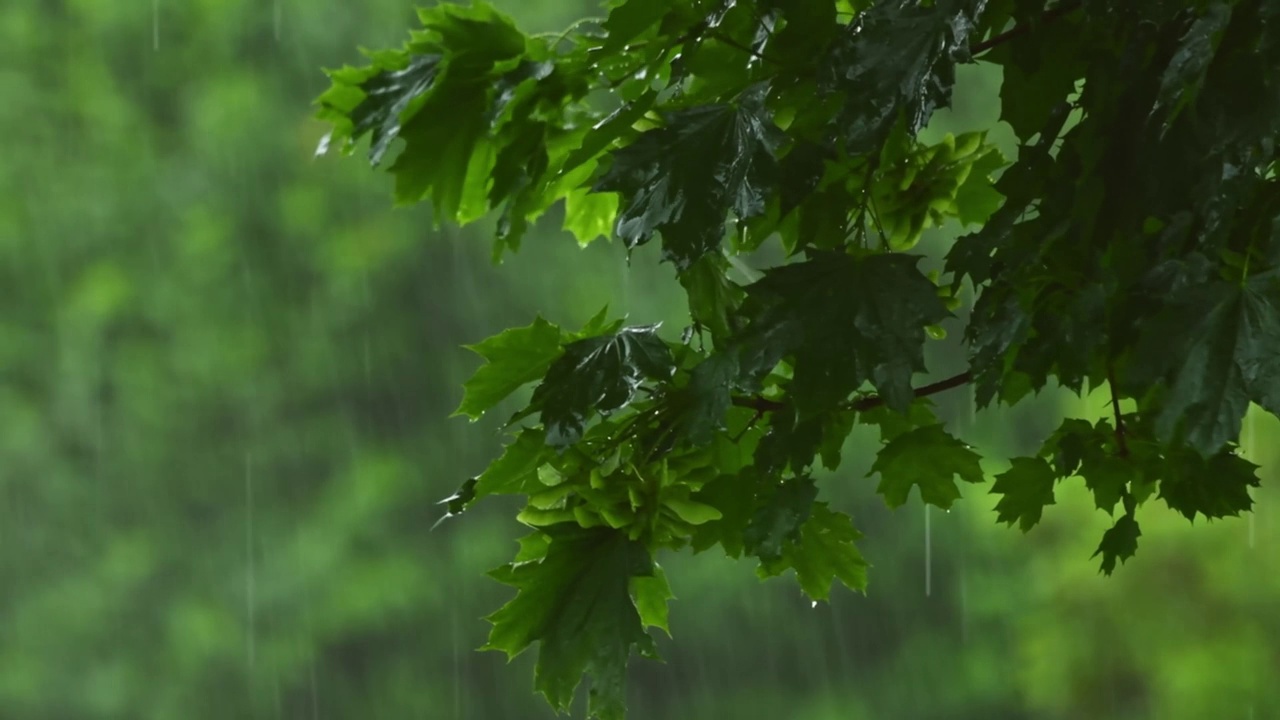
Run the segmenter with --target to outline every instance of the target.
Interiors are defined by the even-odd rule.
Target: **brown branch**
[[[974,56],[1029,33],[1038,26],[1052,22],[1074,11],[1083,5],[1083,0],[1065,0],[1056,7],[1043,13],[1035,22],[1021,24],[981,42],[973,44],[969,48],[970,55]]]
[[[972,379],[972,374],[967,371],[955,376],[914,389],[914,396],[918,398],[925,397],[968,384]],[[732,401],[735,406],[750,408],[758,413],[775,412],[786,409],[787,405],[782,402],[761,397],[735,397]],[[861,412],[876,408],[885,403],[884,397],[877,395],[871,395],[844,405],[843,409]]]

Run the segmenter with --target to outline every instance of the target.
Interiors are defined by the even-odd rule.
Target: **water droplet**
[[[818,603],[816,600],[811,602],[811,608],[817,609],[816,608],[818,604]]]
[[[320,140],[315,152],[315,157],[320,157],[324,155],[328,152],[331,143],[332,133],[326,133]]]

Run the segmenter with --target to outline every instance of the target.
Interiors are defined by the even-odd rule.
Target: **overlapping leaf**
[[[919,258],[905,255],[875,255],[863,258],[842,254],[815,251],[811,260],[771,269],[762,279],[747,288],[748,305],[743,308],[751,323],[743,335],[744,374],[765,373],[785,357],[794,357],[795,376],[790,391],[801,417],[833,408],[865,382],[871,381],[890,407],[904,412],[914,397],[911,381],[914,373],[924,371],[925,326],[939,323],[950,315],[933,285],[916,267]]]
[[[712,105],[665,113],[663,126],[644,133],[627,146],[612,153],[612,163],[593,188],[599,192],[617,192],[623,198],[614,234],[631,248],[648,242],[656,231],[662,233],[664,257],[682,270],[720,245],[728,213],[748,219],[763,212],[767,197],[777,188],[775,151],[779,134],[763,106],[762,97],[747,96],[732,104]]]
[[[587,420],[594,413],[606,414],[618,410],[630,402],[643,380],[667,380],[675,369],[670,349],[656,333],[657,326],[625,328],[616,333],[582,339],[565,346],[563,355],[551,363],[543,380],[534,391],[531,406],[540,410],[548,444],[559,449],[573,444],[581,437]]]
[[[497,580],[519,588],[518,596],[487,618],[493,626],[485,649],[500,650],[513,657],[538,641],[539,655],[535,672],[535,686],[556,710],[567,711],[583,675],[590,675],[589,713],[604,720],[619,720],[624,716],[626,663],[633,649],[649,655],[657,654],[652,639],[644,630],[641,616],[630,594],[632,579],[654,576],[654,565],[648,552],[641,544],[628,540],[625,534],[608,528],[585,529],[571,523],[542,528],[549,541],[543,558],[504,566],[491,573]],[[661,594],[661,586],[643,589],[648,620],[658,620],[652,594]]]
[[[1280,314],[1277,310],[1279,294],[1276,279],[1269,274],[1252,277],[1246,284],[1214,281],[1187,288],[1147,329],[1142,339],[1140,359],[1146,372],[1155,377],[1168,377],[1170,387],[1157,415],[1156,429],[1163,441],[1182,440],[1205,456],[1216,453],[1224,444],[1239,437],[1242,420],[1251,398],[1273,413],[1280,412],[1275,389],[1280,382]]]

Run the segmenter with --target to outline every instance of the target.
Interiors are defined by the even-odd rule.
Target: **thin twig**
[[[1119,404],[1119,399],[1113,363],[1108,359],[1107,368],[1108,378],[1111,394],[1111,401],[1115,422],[1115,435],[1119,457],[1124,458],[1129,455],[1123,418]]]
[[[969,46],[969,55],[974,56],[998,46],[1018,37],[1025,35],[1038,26],[1051,22],[1083,6],[1083,0],[1067,0],[1051,10],[1046,11],[1034,22],[1021,24],[981,42]]]
[[[913,393],[916,398],[925,397],[962,386],[972,381],[972,372],[966,371],[955,376],[914,389]],[[759,413],[782,411],[788,407],[786,403],[758,396],[751,397],[735,397],[732,402],[736,406],[749,408]],[[882,395],[871,395],[843,405],[841,409],[862,412],[881,406],[886,402]]]

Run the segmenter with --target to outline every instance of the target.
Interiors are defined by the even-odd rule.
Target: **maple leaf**
[[[465,415],[474,420],[520,387],[542,378],[553,361],[562,354],[561,329],[538,316],[531,325],[521,328],[511,328],[468,348],[486,360],[486,364],[479,368],[464,385],[464,397],[454,415]]]
[[[1206,457],[1216,453],[1224,444],[1239,437],[1242,420],[1251,398],[1272,413],[1280,412],[1276,388],[1280,383],[1280,314],[1277,310],[1278,283],[1270,273],[1253,277],[1246,284],[1214,280],[1188,288],[1146,327],[1139,345],[1139,372],[1168,379],[1168,392],[1160,406],[1155,427],[1162,441],[1182,440]]]
[[[802,590],[814,601],[828,601],[833,580],[839,580],[852,591],[865,591],[867,564],[854,543],[863,536],[854,527],[850,518],[845,514],[830,510],[827,503],[814,503],[796,538],[786,541],[778,558],[763,561],[758,572],[763,577],[777,576],[788,569],[794,569]]]
[[[919,257],[897,254],[862,257],[814,250],[810,260],[768,270],[762,279],[747,287],[747,301],[742,311],[751,321],[740,339],[744,374],[751,375],[770,371],[783,357],[794,356],[794,379],[789,390],[801,418],[834,408],[865,382],[872,381],[890,408],[904,412],[914,398],[911,382],[913,374],[924,370],[925,326],[936,324],[950,316],[935,287],[916,267]]]
[[[1123,562],[1135,554],[1141,533],[1139,525],[1131,512],[1119,517],[1114,525],[1106,531],[1100,544],[1093,556],[1103,555],[1101,570],[1105,575],[1111,575],[1115,568],[1117,560]]]
[[[753,94],[734,104],[712,105],[665,113],[663,126],[643,133],[628,146],[611,152],[612,164],[594,186],[594,191],[618,193],[623,197],[614,233],[630,248],[649,242],[654,232],[662,232],[664,257],[683,271],[699,258],[720,246],[727,214],[732,211],[740,220],[763,213],[766,197],[775,189],[777,166],[775,154],[777,130],[768,117],[761,98]]]
[[[505,565],[491,573],[495,579],[520,589],[515,598],[486,618],[493,626],[484,649],[499,650],[514,658],[534,642],[540,642],[534,685],[558,711],[567,711],[583,675],[592,676],[588,713],[603,720],[620,720],[624,715],[626,665],[633,647],[648,655],[657,655],[651,638],[644,630],[642,618],[630,594],[631,580],[655,575],[652,559],[642,544],[629,540],[625,534],[608,528],[584,529],[571,522],[541,528],[549,541],[542,559]],[[642,587],[649,620],[657,620],[653,595],[662,593],[662,587]]]
[[[905,504],[912,488],[918,486],[923,501],[947,510],[961,494],[955,480],[956,475],[968,483],[981,483],[986,479],[979,463],[980,457],[966,445],[946,432],[942,424],[933,424],[906,432],[894,438],[881,448],[868,475],[879,473],[881,477],[877,490],[889,506],[895,508]]]
[[[1050,464],[1039,458],[1013,458],[1011,468],[996,476],[990,493],[1003,495],[996,506],[998,521],[1010,524],[1018,523],[1023,532],[1027,532],[1040,521],[1043,509],[1047,505],[1055,504],[1054,487],[1057,476]]]
[[[936,108],[947,105],[955,78],[955,62],[968,59],[968,38],[987,0],[939,0],[927,6],[906,0],[880,2],[858,14],[835,45],[826,69],[828,86],[848,99],[837,120],[850,153],[863,153],[879,147],[900,115],[905,116],[909,133],[914,133],[925,125]]]
[[[564,346],[563,355],[551,363],[544,378],[534,391],[530,407],[540,410],[548,444],[557,448],[568,447],[580,438],[589,415],[593,413],[608,414],[627,405],[644,379],[668,379],[674,371],[674,363],[669,347],[656,334],[657,325],[625,328],[612,334],[582,339]]]

